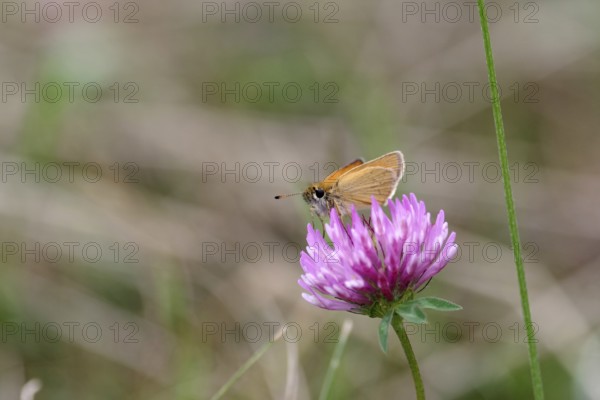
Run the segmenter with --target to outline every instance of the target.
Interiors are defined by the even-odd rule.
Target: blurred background
[[[414,192],[434,216],[442,209],[460,248],[458,255],[421,294],[447,298],[465,307],[460,313],[429,313],[429,325],[408,327],[430,399],[485,399],[532,398],[527,350],[499,171],[482,41],[475,2],[312,2],[213,2],[152,0],[141,2],[3,2],[0,29],[1,129],[0,252],[0,399],[125,399],[209,399],[282,326],[289,330],[223,397],[229,399],[316,399],[345,318],[354,322],[329,399],[414,398],[414,390],[402,347],[393,339],[387,355],[379,351],[376,319],[315,308],[300,298],[298,252],[305,247],[306,224],[314,220],[300,197],[276,201],[273,195],[297,192],[358,156],[370,159],[400,148],[408,166],[396,196]],[[597,284],[600,280],[599,228],[600,118],[600,39],[597,21],[600,5],[593,1],[497,1],[488,5],[524,259],[547,399],[600,399],[600,352]]]

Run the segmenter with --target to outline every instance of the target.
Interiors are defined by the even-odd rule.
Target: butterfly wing
[[[364,168],[377,167],[388,168],[394,170],[399,179],[403,177],[405,167],[403,154],[399,151],[394,151],[381,156],[368,162],[360,164],[354,168],[352,172],[357,172]],[[350,172],[350,170],[346,170],[344,173]],[[338,179],[342,177],[339,175]]]
[[[341,176],[350,170],[365,163],[362,159],[357,159],[352,162],[348,164],[333,172],[324,179],[323,183],[325,187],[330,187],[336,183],[340,176]]]
[[[332,197],[339,211],[343,213],[348,213],[350,209],[350,204],[355,204],[358,209],[368,207],[371,203],[371,196],[374,196],[379,203],[382,204],[394,195],[398,184],[404,172],[404,160],[401,152],[395,151],[368,162],[360,165],[342,174],[332,189]]]
[[[368,207],[371,203],[371,197],[374,196],[379,203],[382,204],[393,195],[396,189],[399,179],[394,170],[389,168],[377,167],[368,167],[348,175],[341,177],[337,184],[332,190],[332,197],[338,209],[344,213],[348,213],[350,204],[355,204],[357,208]]]

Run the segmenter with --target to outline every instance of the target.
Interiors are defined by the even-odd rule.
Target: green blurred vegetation
[[[399,343],[391,343],[387,356],[378,349],[375,320],[318,309],[303,301],[297,281],[302,271],[294,253],[305,246],[305,228],[311,217],[300,196],[275,203],[273,195],[301,191],[317,172],[322,176],[329,162],[340,165],[360,156],[368,159],[399,148],[414,168],[401,184],[396,195],[415,192],[435,217],[441,208],[463,247],[462,258],[451,264],[423,292],[463,304],[464,310],[451,316],[434,314],[428,328],[455,322],[463,327],[462,335],[412,337],[430,398],[455,399],[529,398],[531,392],[525,345],[514,341],[509,327],[521,320],[501,186],[481,174],[483,166],[497,161],[490,106],[478,90],[473,101],[405,95],[405,83],[487,82],[478,23],[402,19],[402,3],[340,2],[336,24],[314,23],[304,1],[305,18],[291,24],[278,15],[273,22],[220,22],[219,16],[203,22],[202,3],[176,2],[167,4],[139,3],[138,24],[114,23],[107,7],[100,22],[23,23],[12,17],[0,25],[2,82],[32,83],[95,82],[103,89],[99,102],[88,102],[78,88],[73,103],[64,94],[57,103],[9,97],[0,106],[2,169],[17,165],[19,172],[2,176],[0,236],[0,339],[0,398],[18,398],[24,384],[38,378],[43,386],[34,399],[209,399],[268,338],[269,329],[294,322],[303,330],[300,339],[280,341],[227,392],[226,399],[309,399],[318,396],[343,318],[351,318],[355,324],[332,388],[330,399],[412,398],[414,391]],[[526,266],[539,337],[547,399],[592,399],[597,394],[598,316],[594,303],[598,278],[598,156],[598,28],[584,15],[599,13],[595,2],[568,5],[553,2],[540,4],[539,24],[514,24],[509,17],[492,26],[498,73],[506,94],[502,101],[522,239],[536,250]],[[257,102],[206,94],[207,85],[264,87],[266,81],[303,88],[299,101],[290,101],[277,90],[273,101],[264,94]],[[492,343],[478,329],[472,342],[463,324],[497,322],[503,329],[502,339]],[[63,178],[56,183],[22,174],[21,167],[42,169],[50,163],[63,164]],[[64,254],[54,263],[50,252],[36,259],[35,245],[57,244]],[[463,177],[455,184],[441,173],[449,162],[462,166]],[[263,167],[256,183],[239,176],[249,162]],[[301,165],[301,179],[291,179],[281,171],[287,162]],[[502,255],[492,262],[480,251],[492,242]],[[99,261],[80,250],[90,242],[103,250]],[[91,162],[103,172],[99,181],[85,179]],[[252,242],[263,252],[257,260],[241,251]],[[525,102],[527,84],[534,85],[536,102]],[[471,182],[464,163],[478,163]],[[278,163],[271,181],[264,163]],[[213,175],[205,174],[207,162],[221,169]],[[63,163],[75,163],[71,182]],[[135,82],[134,104],[124,101]],[[79,243],[71,259],[67,243]],[[465,243],[477,243],[472,258]],[[252,340],[255,326],[260,326],[260,339]],[[533,171],[536,182],[524,180]],[[505,11],[513,3],[499,2]],[[62,336],[54,341],[56,325]],[[518,93],[507,89],[517,82]],[[337,329],[324,329],[330,321]]]

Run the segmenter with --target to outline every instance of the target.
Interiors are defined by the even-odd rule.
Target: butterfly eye
[[[323,189],[317,188],[315,190],[315,194],[317,198],[321,198],[323,197],[325,193]]]

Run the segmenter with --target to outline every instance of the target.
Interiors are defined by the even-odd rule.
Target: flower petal
[[[331,209],[330,220],[324,227],[333,245],[325,241],[320,232],[311,225],[307,226],[307,249],[301,252],[300,264],[304,272],[298,282],[305,291],[303,297],[310,303],[322,308],[333,310],[358,311],[367,309],[373,302],[381,300],[395,301],[408,289],[416,290],[444,268],[456,254],[455,233],[449,233],[443,209],[438,213],[433,224],[424,202],[418,200],[413,192],[401,199],[388,200],[389,218],[373,196],[371,200],[371,215],[368,224],[352,205],[350,209],[350,223],[345,224],[336,210]]]

